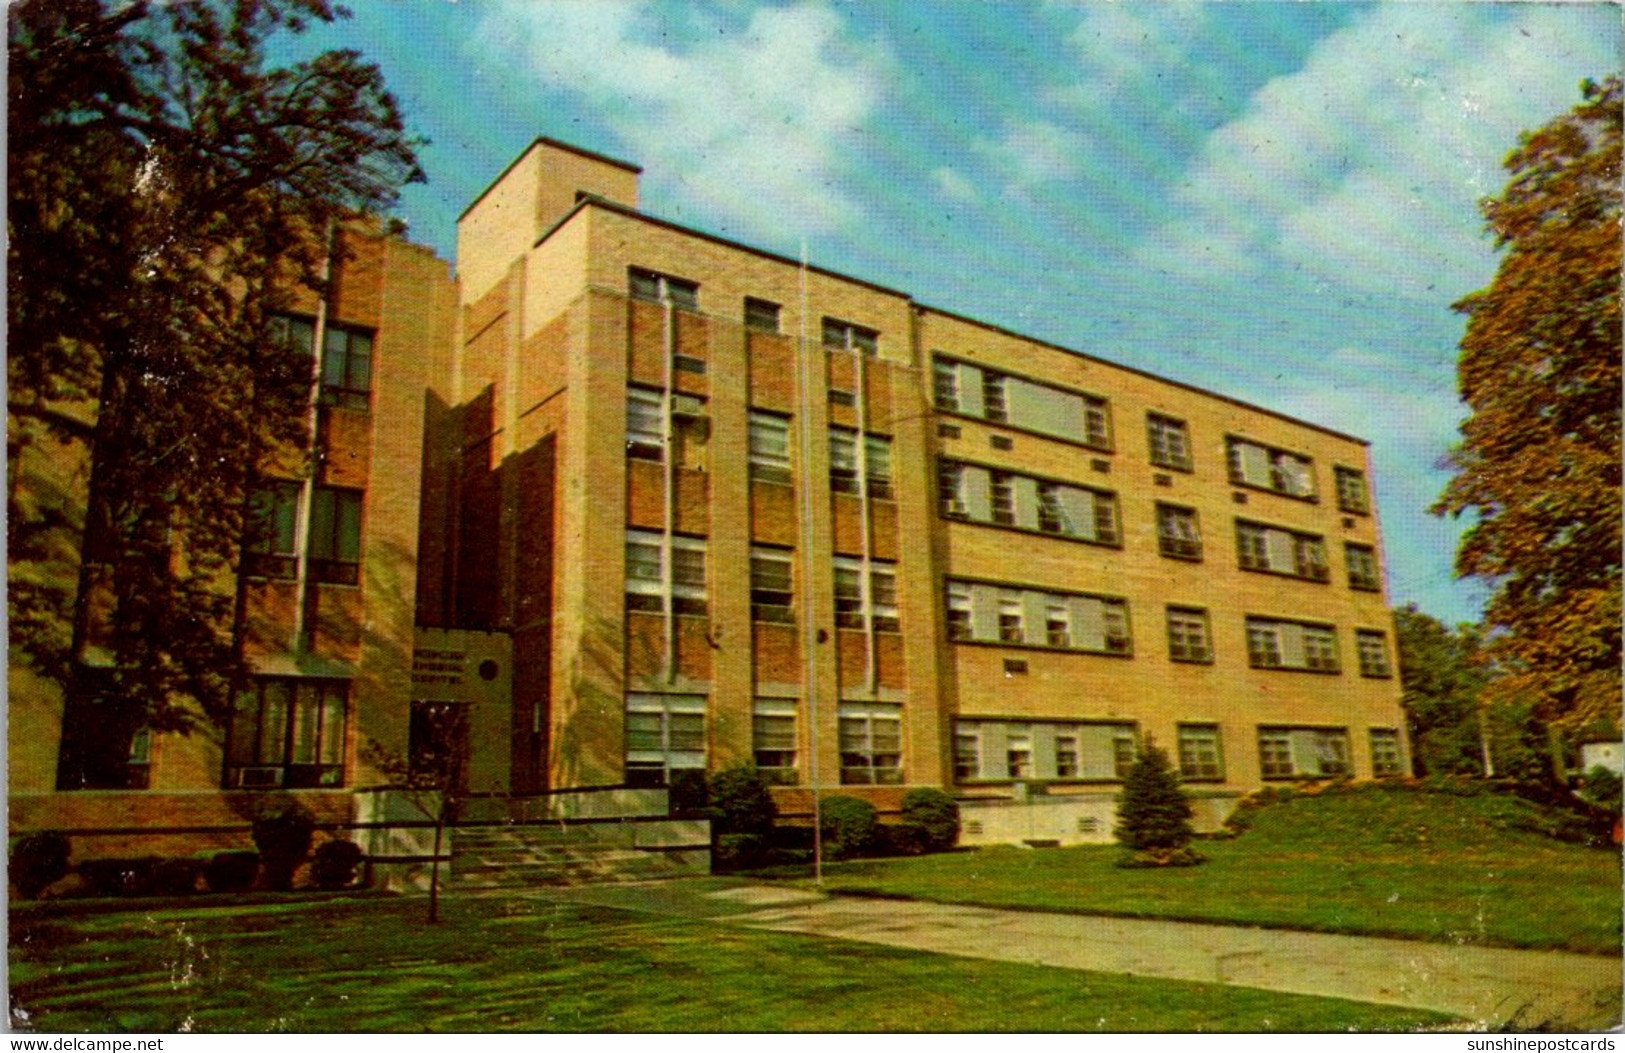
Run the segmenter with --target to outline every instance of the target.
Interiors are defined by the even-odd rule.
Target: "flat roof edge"
[[[514,168],[538,146],[548,146],[578,155],[585,158],[621,168],[635,175],[642,174],[642,166],[546,136],[537,136],[509,162],[497,176],[491,180],[457,217],[459,223],[484,200],[496,186],[503,181]]]

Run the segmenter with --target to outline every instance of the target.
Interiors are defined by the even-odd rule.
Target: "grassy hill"
[[[1052,849],[993,848],[909,859],[859,861],[826,867],[826,886],[833,890],[1006,907],[1214,921],[1492,945],[1550,948],[1617,954],[1621,946],[1621,874],[1619,849],[1588,847],[1549,836],[1572,821],[1566,813],[1493,792],[1473,796],[1376,786],[1356,786],[1314,794],[1295,794],[1248,810],[1245,832],[1231,839],[1198,842],[1209,861],[1200,867],[1156,870],[1121,869],[1116,845]]]

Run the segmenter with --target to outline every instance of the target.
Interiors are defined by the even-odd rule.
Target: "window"
[[[1207,612],[1199,609],[1168,607],[1167,612],[1167,629],[1170,659],[1177,662],[1206,663],[1212,660]]]
[[[753,703],[753,748],[755,766],[768,783],[780,785],[794,785],[797,781],[797,700],[790,698],[758,698]]]
[[[1344,511],[1363,515],[1369,513],[1369,500],[1364,473],[1358,469],[1336,466],[1334,472],[1339,508]]]
[[[752,480],[788,485],[791,481],[789,442],[789,419],[779,416],[751,410],[748,420],[748,471]]]
[[[1392,669],[1385,635],[1381,631],[1363,630],[1356,630],[1355,634],[1360,671],[1363,677],[1374,678],[1388,678],[1392,676]]]
[[[1056,534],[1073,533],[1060,502],[1060,494],[1058,484],[1042,481],[1037,484],[1038,507],[1037,512],[1038,529],[1042,532]]]
[[[961,407],[958,369],[952,364],[937,358],[934,363],[933,376],[933,386],[935,408],[949,412],[959,412]]]
[[[1191,471],[1193,467],[1188,429],[1183,421],[1155,414],[1147,414],[1149,456],[1152,464],[1182,471]]]
[[[1055,777],[1060,778],[1077,778],[1081,770],[1079,760],[1079,734],[1075,731],[1057,730],[1054,737],[1055,747]]]
[[[1373,728],[1369,730],[1372,766],[1372,775],[1376,778],[1395,776],[1404,774],[1399,733],[1397,729]]]
[[[1308,670],[1324,672],[1338,672],[1340,665],[1337,650],[1335,634],[1331,629],[1307,625],[1301,627],[1305,666]]]
[[[954,748],[955,780],[961,782],[977,778],[981,769],[979,725],[962,723],[955,728]]]
[[[358,585],[359,579],[362,502],[362,491],[317,486],[313,493],[308,557],[310,577],[317,582],[345,585]]]
[[[1159,550],[1164,557],[1200,561],[1202,553],[1197,514],[1194,509],[1159,503],[1156,507]]]
[[[663,571],[663,543],[665,536],[660,533],[629,528],[626,532],[625,561],[626,610],[665,614],[669,594],[671,611],[680,615],[705,615],[707,611],[705,540],[679,536],[671,536],[672,567],[669,582]]]
[[[866,357],[875,357],[878,353],[878,339],[879,335],[877,331],[825,316],[822,326],[822,335],[823,345],[827,348],[859,353]]]
[[[1258,734],[1260,766],[1262,778],[1311,778],[1339,776],[1350,773],[1348,731],[1342,728],[1259,727]]]
[[[1021,598],[1018,595],[1000,597],[997,616],[998,622],[998,637],[1001,642],[1022,643],[1025,639]]]
[[[1249,619],[1246,630],[1248,643],[1249,663],[1256,668],[1280,668],[1283,663],[1279,627],[1272,623],[1263,623]]]
[[[1005,422],[1009,419],[1005,393],[1005,376],[985,370],[982,375],[982,388],[983,416],[990,422]]]
[[[870,497],[879,500],[889,500],[893,498],[890,456],[891,439],[879,436],[867,435],[865,441],[867,486]]]
[[[1094,540],[1106,544],[1116,544],[1118,540],[1118,529],[1115,496],[1099,492],[1093,492]]]
[[[949,640],[968,640],[973,639],[971,597],[970,586],[965,583],[949,581],[947,585],[946,629]]]
[[[751,599],[753,620],[760,622],[794,623],[793,598],[792,554],[788,551],[753,547],[751,554]]]
[[[637,268],[630,268],[629,273],[629,289],[632,299],[664,304],[683,310],[697,312],[699,308],[698,299],[698,283]]]
[[[706,698],[700,695],[670,695],[633,693],[626,696],[625,755],[625,782],[630,787],[654,787],[670,785],[672,773],[681,770],[703,771],[706,767]]]
[[[111,668],[79,666],[75,688],[65,694],[55,787],[63,791],[88,789],[139,790],[149,788],[153,733],[145,726],[146,708],[130,702],[114,681]]]
[[[1350,588],[1367,591],[1381,591],[1381,582],[1374,551],[1371,547],[1352,543],[1345,543],[1345,560]]]
[[[369,407],[373,341],[372,331],[328,323],[323,340],[321,403],[325,405],[364,410]]]
[[[237,700],[227,740],[225,785],[229,788],[299,788],[343,785],[348,690],[348,681],[298,678],[259,678]]]
[[[664,420],[660,392],[642,388],[633,387],[628,389],[626,449],[629,458],[660,462],[664,459]]]
[[[993,523],[1004,525],[1015,525],[1016,521],[1013,485],[1013,476],[1007,472],[994,471],[990,473],[990,487],[991,519]]]
[[[781,308],[779,304],[747,296],[744,301],[744,323],[747,329],[760,332],[778,333],[780,329],[780,318]]]
[[[896,581],[894,564],[886,561],[870,561],[869,593],[867,598],[873,618],[866,618],[863,588],[863,560],[837,556],[834,560],[835,618],[836,627],[863,630],[871,625],[877,632],[898,632],[899,628],[896,600]]]
[[[1223,776],[1223,766],[1220,745],[1220,731],[1218,725],[1205,725],[1183,724],[1178,727],[1178,746],[1181,777],[1188,780],[1221,780]]]
[[[1109,449],[1111,445],[1110,427],[1106,404],[1099,399],[1083,399],[1084,425],[1084,440],[1087,445],[1100,449]]]
[[[242,563],[244,573],[251,576],[278,579],[294,579],[297,575],[297,526],[301,487],[296,482],[274,481],[263,483],[254,491],[249,502],[247,530]]]
[[[1315,491],[1312,461],[1307,457],[1234,437],[1227,437],[1227,460],[1232,483],[1266,490],[1303,499],[1314,499]]]
[[[954,462],[946,461],[938,461],[938,491],[941,513],[944,517],[955,518],[967,518],[968,510],[963,493],[964,477],[963,466]]]
[[[1300,533],[1241,520],[1236,520],[1238,562],[1242,568],[1296,577],[1317,582],[1327,582],[1330,576],[1324,541],[1320,536]]]
[[[1118,779],[1126,778],[1136,759],[1137,753],[1137,740],[1132,728],[1122,727],[1114,731],[1113,742],[1114,773]]]
[[[855,433],[833,428],[830,433],[830,484],[832,491],[839,493],[859,494],[860,490],[855,440]]]
[[[1120,599],[948,579],[945,585],[947,635],[950,641],[1011,644],[1110,654],[1127,654],[1131,649],[1127,605]]]
[[[267,315],[267,325],[272,341],[307,359],[314,353],[315,343],[315,328],[313,320],[289,315],[272,313]]]
[[[1033,774],[1032,734],[1030,726],[1021,724],[1011,724],[1006,727],[1006,769],[1008,777],[1012,779],[1030,778]]]
[[[901,757],[901,707],[894,704],[845,702],[838,705],[838,733],[842,784],[900,784],[902,780]]]

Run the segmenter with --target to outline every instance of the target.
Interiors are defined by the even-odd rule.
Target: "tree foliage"
[[[1522,139],[1505,163],[1512,177],[1502,194],[1483,203],[1488,229],[1505,252],[1493,283],[1455,305],[1468,318],[1459,361],[1459,390],[1472,411],[1449,462],[1456,472],[1434,511],[1474,517],[1457,555],[1457,573],[1486,579],[1495,589],[1486,611],[1490,649],[1505,672],[1489,688],[1495,697],[1529,699],[1546,722],[1573,727],[1618,709],[1620,683],[1621,82],[1583,83],[1583,103]]]
[[[26,0],[9,9],[8,276],[8,531],[14,656],[69,685],[93,619],[110,665],[96,689],[157,730],[181,730],[225,712],[244,671],[236,650],[234,578],[254,476],[273,452],[298,462],[309,453],[310,358],[271,338],[268,318],[297,286],[320,287],[333,226],[390,208],[402,183],[420,178],[415,148],[377,68],[352,51],[330,51],[281,68],[267,64],[267,39],[345,14],[325,0],[203,0],[186,3]],[[23,485],[19,454],[61,455],[65,446],[83,454],[88,473],[77,496]],[[64,547],[84,553],[77,580],[41,567],[61,566]],[[85,609],[90,594],[107,597],[94,613]]]
[[[1194,836],[1191,821],[1193,811],[1165,751],[1154,745],[1149,736],[1125,779],[1119,803],[1115,837],[1125,847],[1142,852],[1165,852],[1185,848]]]
[[[1409,734],[1419,775],[1483,775],[1482,743],[1485,732],[1481,719],[1480,700],[1488,674],[1479,661],[1481,638],[1475,627],[1466,624],[1454,630],[1410,604],[1395,610],[1396,640]]]

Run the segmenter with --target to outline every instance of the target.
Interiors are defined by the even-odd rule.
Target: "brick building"
[[[904,787],[941,786],[963,799],[1111,795],[1143,736],[1169,748],[1190,785],[1227,797],[1273,780],[1409,771],[1366,444],[1361,440],[916,302],[908,294],[664,221],[637,211],[637,167],[539,138],[459,218],[456,281],[426,251],[393,239],[365,239],[329,303],[308,303],[288,324],[334,360],[321,418],[330,451],[321,475],[267,497],[289,528],[247,561],[260,682],[251,720],[220,736],[152,743],[142,789],[69,789],[60,778],[61,699],[26,670],[11,669],[12,827],[211,826],[257,787],[308,788],[338,818],[354,789],[378,782],[359,745],[369,739],[403,753],[426,744],[463,753],[471,793],[519,796],[575,787],[666,785],[674,772],[755,762],[796,811],[812,783],[894,807]],[[298,711],[320,735],[307,741],[279,713]]]

